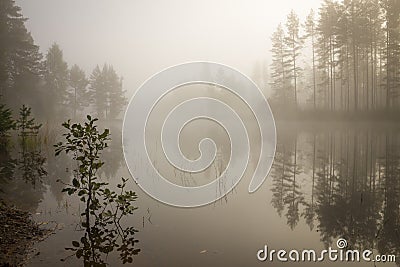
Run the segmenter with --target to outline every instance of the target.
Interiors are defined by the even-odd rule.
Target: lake
[[[142,251],[133,257],[135,266],[272,266],[287,266],[292,263],[263,262],[257,261],[257,251],[267,246],[271,249],[312,249],[320,251],[330,246],[335,249],[337,238],[347,239],[349,249],[371,249],[376,254],[400,254],[400,125],[387,123],[289,122],[278,121],[277,125],[278,141],[274,165],[264,184],[255,193],[249,194],[247,189],[258,158],[252,151],[251,161],[241,182],[225,197],[212,204],[197,208],[177,208],[163,204],[151,198],[139,188],[131,177],[125,163],[121,145],[121,125],[110,126],[112,140],[109,148],[102,155],[106,163],[101,170],[101,176],[112,185],[116,185],[121,177],[129,178],[129,187],[139,195],[135,205],[139,208],[133,216],[126,218],[123,225],[135,227],[138,231],[134,237],[140,241],[134,246]],[[54,233],[35,245],[35,253],[28,266],[82,266],[82,258],[78,259],[67,247],[72,247],[71,242],[80,239],[84,232],[77,226],[83,206],[75,196],[69,196],[61,192],[63,186],[57,179],[66,183],[71,180],[75,164],[66,156],[54,157],[54,150],[52,146],[44,144],[38,153],[26,156],[16,150],[3,155],[3,170],[14,169],[12,179],[2,174],[2,197],[23,209],[32,212],[34,220],[47,228],[54,229]],[[230,151],[226,138],[219,128],[204,123],[205,133],[188,129],[182,137],[182,151],[190,158],[196,158],[198,141],[205,134],[211,137],[222,136],[216,163],[201,175],[190,176],[168,169],[156,141],[150,145],[150,154],[157,159],[158,165],[173,182],[187,186],[204,184],[215,179],[224,168]],[[374,266],[374,262],[343,263],[325,261],[317,263],[295,263],[299,266]],[[118,253],[113,252],[104,260],[111,266],[122,265]],[[376,266],[395,266],[395,263],[376,264]],[[257,138],[253,138],[251,146],[257,148]]]

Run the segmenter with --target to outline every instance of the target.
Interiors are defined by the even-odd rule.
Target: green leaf
[[[80,257],[82,257],[83,253],[82,249],[78,249],[80,250],[77,250],[76,255],[76,256],[79,260]]]
[[[72,245],[75,247],[79,247],[80,245],[78,241],[72,241]]]
[[[72,182],[75,187],[80,187],[80,183],[79,182],[75,177]]]

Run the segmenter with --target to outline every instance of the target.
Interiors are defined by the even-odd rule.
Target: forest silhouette
[[[305,21],[300,21],[294,10],[287,16],[285,24],[279,24],[271,38],[272,44],[272,58],[270,83],[272,91],[271,104],[278,118],[284,115],[299,117],[298,111],[303,111],[303,118],[330,117],[346,119],[352,116],[372,119],[381,118],[397,118],[400,105],[399,97],[400,83],[400,74],[399,70],[400,62],[400,2],[395,0],[347,0],[341,1],[323,0],[318,12],[311,10]]]
[[[30,33],[25,26],[26,18],[22,15],[21,10],[12,0],[5,0],[0,2],[0,88],[1,102],[15,112],[24,104],[31,107],[34,115],[44,121],[60,121],[70,118],[76,118],[93,111],[101,119],[116,119],[123,109],[127,101],[122,83],[122,77],[117,74],[112,65],[104,64],[101,68],[99,65],[95,66],[91,74],[87,75],[80,67],[75,64],[70,67],[63,57],[63,52],[58,44],[54,43],[47,51],[45,55],[41,54]],[[6,106],[2,106],[1,111],[5,110]]]

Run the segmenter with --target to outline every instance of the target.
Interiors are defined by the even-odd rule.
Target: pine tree
[[[338,49],[337,63],[338,67],[338,78],[340,78],[340,106],[342,110],[346,110],[348,112],[350,108],[351,90],[351,84],[352,80],[351,77],[352,73],[351,64],[351,58],[350,49],[351,45],[349,41],[351,33],[350,30],[350,21],[347,9],[344,5],[340,5],[337,11],[339,15],[338,17],[336,29],[336,42]]]
[[[115,71],[112,66],[109,66],[107,76],[107,80],[109,84],[109,116],[111,119],[115,119],[120,113],[123,109],[123,107],[127,104],[127,100],[125,96],[125,90],[123,90],[122,83],[123,80],[121,76],[120,78]]]
[[[335,104],[336,98],[336,70],[338,49],[337,48],[337,36],[336,36],[338,20],[338,8],[336,3],[330,0],[325,0],[320,10],[320,17],[318,25],[318,29],[320,36],[321,45],[322,47],[321,62],[324,61],[323,66],[325,67],[326,81],[325,79],[326,91],[326,99],[327,107],[332,110],[335,110],[336,106]]]
[[[124,95],[125,92],[122,88],[122,78],[119,77],[113,68],[113,67],[106,64],[105,63],[101,71],[98,65],[93,71],[90,78],[90,90],[94,97],[95,102],[94,102],[98,118],[106,118],[115,119],[121,111],[127,101]]]
[[[304,24],[306,33],[305,38],[311,38],[312,61],[313,83],[313,105],[314,111],[316,108],[316,71],[315,52],[316,30],[315,15],[313,10],[311,9],[310,13],[309,14],[306,19],[305,26]]]
[[[386,22],[384,30],[386,35],[385,50],[385,61],[386,75],[385,79],[386,93],[386,108],[392,108],[395,103],[394,98],[397,98],[399,93],[400,77],[399,78],[400,56],[400,35],[399,31],[400,19],[400,2],[397,0],[382,0],[381,4]]]
[[[272,43],[272,47],[271,52],[272,52],[271,75],[271,88],[273,92],[272,98],[273,102],[277,105],[281,105],[286,101],[293,99],[289,91],[290,87],[289,86],[289,70],[290,66],[285,57],[285,44],[284,40],[285,36],[281,25],[280,23],[276,30],[273,34],[271,39]]]
[[[295,12],[292,10],[288,16],[286,24],[287,31],[287,35],[284,40],[286,47],[286,54],[288,61],[291,66],[289,77],[293,81],[294,101],[296,108],[298,104],[298,79],[301,69],[299,66],[298,58],[299,58],[301,49],[303,44],[303,40],[300,36],[300,31],[299,33],[300,28],[299,19]]]
[[[92,95],[93,103],[95,107],[97,113],[97,117],[100,119],[104,119],[104,111],[106,110],[107,106],[107,95],[105,83],[100,67],[97,65],[93,71],[90,77],[90,94]]]
[[[8,107],[17,109],[21,102],[30,101],[33,97],[40,98],[37,88],[40,80],[40,75],[43,69],[41,63],[42,56],[39,51],[39,47],[35,45],[32,37],[25,27],[25,23],[27,19],[22,16],[20,7],[16,6],[14,0],[1,0],[0,3],[0,95],[4,96],[4,101],[10,106]]]
[[[67,63],[63,60],[63,53],[59,46],[55,42],[48,51],[46,57],[46,70],[45,77],[47,90],[50,97],[49,98],[53,100],[54,106],[54,113],[59,112],[55,115],[61,116],[65,114],[71,98],[68,89],[69,72]]]
[[[12,114],[11,110],[7,108],[4,104],[0,104],[0,149],[2,149],[7,145],[9,136],[9,131],[15,129],[16,125],[14,120],[12,118]]]
[[[77,111],[81,111],[85,108],[84,107],[88,105],[90,100],[90,97],[86,89],[87,86],[89,82],[86,78],[85,72],[76,65],[73,65],[69,73],[69,84],[72,88],[73,89],[73,93],[71,95],[73,99],[68,102],[72,103],[74,117],[75,119]]]
[[[35,122],[35,117],[34,119],[31,115],[31,108],[24,105],[20,108],[19,116],[20,115],[19,119],[16,122],[17,127],[20,133],[19,134],[23,140],[27,138],[28,137],[33,137],[37,136],[40,128],[41,128],[42,124],[39,124]]]
[[[318,12],[318,19],[316,20],[311,12],[308,16],[304,25],[305,37],[310,39],[312,56],[309,61],[305,63],[313,66],[313,86],[312,95],[308,95],[314,101],[314,108],[319,106],[332,111],[343,110],[350,112],[357,112],[381,109],[393,110],[400,109],[400,1],[396,0],[324,0]],[[283,54],[280,58],[279,51],[279,39],[276,32],[274,33],[272,54],[273,58],[272,70],[274,98],[278,97],[275,93],[280,92],[280,102],[292,100],[288,96],[283,94],[284,90],[275,90],[274,86],[283,84],[276,78],[282,78],[282,71],[279,71],[279,59],[283,59],[283,64],[290,64],[289,71],[285,73],[284,80],[288,80],[295,89],[295,99],[297,98],[298,88],[297,79],[300,73],[299,55],[302,44],[301,40],[295,41],[298,31],[297,16],[292,12],[288,15]],[[301,94],[310,94],[305,91]]]

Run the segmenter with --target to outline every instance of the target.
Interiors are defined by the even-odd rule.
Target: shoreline
[[[25,266],[32,251],[33,246],[35,242],[42,240],[46,233],[46,229],[41,229],[37,223],[33,221],[31,214],[7,203],[0,199],[0,218],[1,222],[0,227],[0,266]]]

